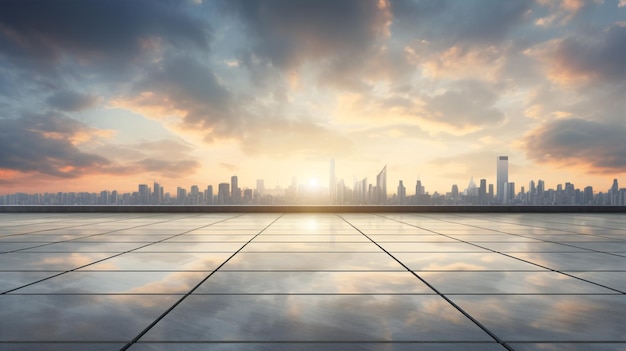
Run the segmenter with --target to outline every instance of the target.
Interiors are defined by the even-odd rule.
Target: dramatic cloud
[[[166,1],[139,0],[135,1],[116,0],[106,1],[91,1],[71,0],[58,2],[42,0],[9,0],[0,2],[0,53],[15,60],[28,59],[48,61],[60,61],[65,53],[76,55],[83,63],[110,57],[127,59],[131,59],[150,46],[158,45],[162,42],[178,47],[191,46],[208,48],[208,30],[205,24],[187,13],[183,8],[192,2],[182,0]]]
[[[179,119],[183,127],[195,129],[205,133],[206,140],[210,141],[217,137],[230,137],[235,134],[242,124],[241,116],[235,112],[234,100],[228,90],[210,68],[195,59],[184,57],[167,62],[160,68],[150,73],[148,77],[135,84],[134,90],[137,96],[129,98],[120,98],[113,102],[113,106],[127,108],[153,118],[165,119],[175,117]]]
[[[63,90],[65,91],[59,91],[50,96],[47,100],[48,104],[52,107],[61,110],[70,112],[83,110],[94,106],[98,103],[99,99],[95,96],[83,94],[71,91]]]
[[[541,163],[551,163],[559,165],[580,166],[587,166],[589,172],[601,172],[605,173],[626,172],[626,127],[622,124],[611,124],[591,121],[575,118],[558,120],[545,124],[530,132],[524,139],[524,143],[527,155],[531,159]]]
[[[462,82],[457,88],[449,90],[441,94],[427,98],[426,103],[426,115],[429,119],[462,129],[471,127],[498,123],[504,118],[504,114],[494,106],[498,98],[498,96],[484,85],[477,82]]]
[[[61,179],[72,177],[76,184],[96,178],[103,183],[110,177],[166,179],[173,186],[178,173],[188,175],[180,181],[217,183],[232,172],[253,179],[260,167],[268,178],[329,157],[343,158],[355,177],[388,162],[390,178],[411,179],[422,164],[432,164],[433,182],[442,174],[465,182],[472,174],[486,178],[490,172],[480,172],[499,154],[510,155],[528,179],[531,172],[548,170],[550,164],[585,165],[590,172],[623,172],[623,136],[626,80],[626,27],[622,18],[626,7],[621,0],[335,0],[229,0],[207,1],[181,0],[62,0],[0,0],[0,182],[20,178]],[[563,175],[554,169],[551,180]],[[520,152],[520,139],[527,154]],[[604,175],[582,175],[587,179]]]
[[[72,178],[88,173],[98,172],[111,163],[106,158],[93,154],[82,152],[76,145],[79,135],[90,134],[93,130],[85,125],[62,115],[49,114],[47,115],[34,115],[16,119],[0,119],[0,169],[12,170],[22,172],[37,172],[58,177]]]
[[[326,1],[306,0],[302,1],[274,0],[249,1],[244,0],[225,0],[224,4],[238,15],[254,42],[253,51],[257,57],[283,69],[290,69],[310,60],[343,58],[348,59],[359,59],[358,55],[368,51],[384,33],[389,19],[384,7],[384,1],[372,0],[353,1],[349,0]]]
[[[575,80],[585,80],[594,79],[595,84],[599,81],[622,82],[626,77],[626,28],[626,24],[620,23],[611,26],[604,31],[592,36],[572,36],[562,39],[558,39],[542,44],[528,51],[529,55],[535,55],[546,62],[552,78],[558,82],[565,83]]]
[[[507,34],[525,20],[534,2],[530,0],[506,1],[490,0],[486,1],[474,0],[459,1],[439,0],[391,0],[391,6],[394,17],[394,25],[401,30],[411,31],[414,35],[414,40],[424,40],[443,50],[456,44],[487,46],[499,43],[507,38]]]

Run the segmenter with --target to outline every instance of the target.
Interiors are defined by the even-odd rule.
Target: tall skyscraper
[[[507,200],[507,193],[505,190],[506,184],[508,184],[508,156],[499,156],[497,162],[497,183],[496,187],[497,191],[497,202],[500,204],[504,204]]]
[[[486,205],[487,203],[487,186],[486,179],[480,179],[479,185],[478,198],[478,204],[481,205]]]
[[[221,205],[225,205],[230,203],[230,197],[229,190],[230,184],[228,183],[220,183],[218,186],[218,204]]]
[[[376,181],[376,195],[377,199],[376,200],[378,204],[385,204],[387,203],[387,199],[386,176],[386,164],[383,169],[381,171],[377,176]]]
[[[617,205],[619,204],[619,200],[618,196],[619,192],[618,180],[614,179],[611,187],[609,191],[609,204],[612,205]]]
[[[154,181],[153,185],[152,202],[154,204],[160,204],[162,201],[162,190],[160,184],[155,181]]]
[[[234,204],[239,204],[241,199],[241,190],[238,186],[238,177],[236,176],[232,176],[231,179],[231,203]]]
[[[213,204],[213,187],[212,185],[208,185],[206,190],[205,191],[205,202],[208,204]]]
[[[265,192],[264,181],[263,179],[257,179],[256,182],[256,191],[258,196],[262,196],[264,193]]]
[[[331,158],[330,162],[329,173],[329,183],[328,187],[329,191],[330,201],[331,204],[335,204],[337,199],[337,187],[335,175],[335,160]]]
[[[150,189],[147,184],[139,184],[138,189],[139,199],[139,203],[142,204],[149,204],[150,194]]]
[[[400,180],[399,183],[397,191],[397,194],[398,204],[405,204],[406,200],[406,189],[404,185],[402,180]]]

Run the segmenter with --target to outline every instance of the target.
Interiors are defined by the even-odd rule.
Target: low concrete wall
[[[122,206],[27,206],[0,206],[0,213],[626,213],[626,206],[331,206],[327,205],[311,206],[212,206],[160,206],[156,205]]]

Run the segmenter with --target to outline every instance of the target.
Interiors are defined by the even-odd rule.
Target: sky
[[[370,184],[386,164],[389,194],[402,179],[410,196],[419,178],[428,192],[447,192],[454,183],[464,190],[471,177],[495,184],[497,155],[509,155],[509,180],[527,188],[530,180],[544,179],[548,188],[570,181],[578,187],[593,185],[595,191],[607,191],[615,177],[626,184],[626,0],[297,0],[105,0],[4,0],[0,2],[0,193],[115,190],[136,192],[137,184],[159,182],[171,193],[177,187],[216,185],[238,175],[240,187],[255,188],[256,179],[264,179],[266,188],[287,187],[295,176],[299,184],[317,181],[327,188],[330,159],[335,159],[337,178],[352,186],[354,179],[368,178]]]

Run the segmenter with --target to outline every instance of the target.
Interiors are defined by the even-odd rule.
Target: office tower
[[[473,178],[473,176],[471,177],[465,192],[465,195],[471,196],[473,195],[477,195],[477,188]]]
[[[252,189],[245,189],[243,193],[243,203],[246,204],[250,204],[252,201],[253,194]]]
[[[162,189],[160,185],[155,181],[153,184],[152,203],[155,204],[160,204],[162,201]]]
[[[194,205],[198,205],[200,201],[200,195],[199,188],[197,185],[193,185],[191,186],[190,197],[190,204]]]
[[[329,175],[329,183],[328,187],[329,189],[330,203],[332,204],[336,203],[337,194],[337,190],[335,174],[335,160],[331,158],[330,162]]]
[[[337,195],[336,202],[337,204],[342,205],[344,204],[345,198],[346,189],[345,184],[343,179],[342,179],[338,182],[337,186],[337,190],[336,195]]]
[[[218,186],[218,204],[221,205],[225,205],[230,203],[230,196],[229,192],[230,184],[228,183],[220,183]]]
[[[537,201],[536,192],[536,188],[535,183],[532,179],[529,184],[528,204],[531,205],[536,205],[536,199]]]
[[[100,204],[103,205],[109,205],[109,192],[107,191],[101,191],[100,196]]]
[[[183,205],[187,203],[187,194],[186,189],[185,189],[181,187],[177,187],[177,203],[181,205]]]
[[[381,171],[377,176],[376,181],[376,191],[375,193],[377,198],[376,200],[378,204],[386,204],[387,200],[386,176],[386,164],[383,169]]]
[[[583,197],[583,205],[589,205],[593,204],[593,190],[592,186],[588,186],[584,188]]]
[[[502,205],[505,201],[506,195],[504,188],[506,183],[508,183],[508,156],[499,156],[497,162],[497,182],[496,186],[497,192],[497,202]]]
[[[256,182],[256,191],[258,196],[262,196],[265,192],[264,184],[264,180],[262,179],[257,179]]]
[[[149,204],[150,195],[150,191],[149,187],[145,184],[139,184],[138,189],[138,194],[139,198],[138,199],[139,204]]]
[[[619,203],[618,195],[619,193],[618,180],[614,179],[611,187],[609,191],[609,204],[612,205],[618,205]]]
[[[503,204],[507,205],[511,204],[515,196],[515,183],[513,182],[507,182],[508,183],[505,183],[503,189],[504,187],[503,194],[504,194],[503,199]]]
[[[406,189],[404,185],[402,180],[400,180],[399,183],[397,191],[398,204],[405,204],[406,198]]]
[[[205,203],[210,204],[210,205],[213,204],[213,187],[212,185],[208,185],[206,190],[205,191]]]
[[[481,205],[485,205],[487,202],[486,198],[487,194],[487,190],[486,179],[480,179],[480,183],[478,194],[478,204]]]
[[[458,186],[457,184],[453,184],[451,188],[451,195],[454,199],[458,198],[459,193]]]
[[[232,176],[231,179],[231,204],[239,204],[241,199],[241,190],[238,186],[238,177],[236,176]]]
[[[118,192],[115,190],[111,192],[109,203],[114,205],[117,204],[118,204]]]

